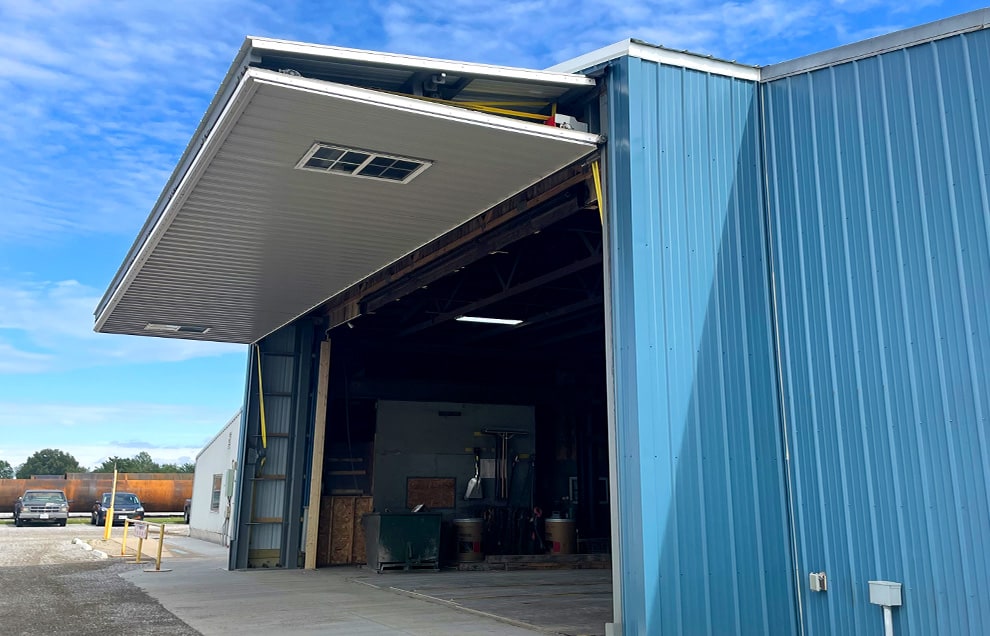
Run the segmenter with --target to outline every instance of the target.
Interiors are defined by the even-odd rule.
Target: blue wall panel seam
[[[958,211],[955,190],[952,186],[955,178],[949,147],[948,131],[942,75],[940,67],[939,47],[937,43],[932,43],[939,110],[939,119],[943,153],[943,159],[946,165],[949,205],[949,215],[952,225],[955,254],[956,272],[960,286],[961,303],[967,352],[975,401],[979,409],[980,402],[979,389],[975,381],[975,363],[972,357],[974,353],[965,270],[961,261],[962,256],[958,224]],[[947,414],[945,425],[951,445],[949,455],[953,477],[957,519],[958,536],[961,552],[961,562],[964,578],[964,589],[969,596],[975,595],[977,586],[971,567],[971,557],[966,534],[967,524],[961,515],[964,505],[961,499],[962,484],[958,480],[958,470],[953,449],[959,446],[952,432],[953,428],[949,410],[947,390],[943,387],[943,403]],[[972,604],[968,604],[970,625],[976,625],[973,614],[976,609]],[[941,344],[938,345],[940,360],[942,357]]]
[[[924,249],[928,296],[932,303],[932,315],[933,337],[937,348],[941,336],[935,302],[934,276],[932,270],[931,242],[928,226],[928,217],[927,194],[923,174],[922,157],[918,132],[919,128],[911,56],[905,51],[906,64],[907,68],[908,100],[911,117],[912,138],[915,179],[918,191],[919,216],[922,224],[922,242]],[[941,355],[936,351],[938,370],[939,392],[941,397],[943,417],[948,415],[945,405],[945,387],[944,383],[945,373]],[[936,568],[937,589],[947,590],[946,582],[942,576],[940,570]],[[953,474],[950,481],[953,492],[951,496],[955,500],[957,479]],[[947,630],[956,632],[955,627],[950,623]],[[950,621],[955,617],[947,616]],[[933,425],[932,421],[928,423],[929,427]],[[945,536],[942,531],[938,536]]]
[[[736,516],[733,498],[730,494],[726,502],[729,525],[729,543],[730,571],[734,574],[731,578],[733,619],[736,633],[741,633],[741,623],[739,587],[738,577],[734,575],[738,571],[737,542],[734,520]],[[722,422],[724,426],[721,430],[722,440],[722,458],[725,469],[724,480],[724,488],[726,493],[732,493],[728,431],[729,421],[726,400],[726,381],[723,366],[718,364],[720,393],[720,410]],[[729,86],[730,104],[730,138],[734,140],[742,137],[735,132],[735,82]],[[721,315],[721,299],[717,295],[717,311],[720,317],[717,321],[717,338],[720,350],[724,345]],[[716,252],[718,245],[714,221],[710,237],[712,253]],[[732,201],[736,218],[738,219],[738,201]],[[709,140],[709,155],[714,154]],[[709,196],[714,200],[714,194],[709,187]],[[744,348],[746,339],[742,338]]]
[[[894,168],[894,162],[892,147],[892,137],[890,129],[889,98],[887,94],[884,59],[882,56],[878,61],[881,77],[881,91],[885,131],[885,147],[888,171],[895,249],[898,264],[904,264],[904,252],[900,219],[901,212],[897,196],[898,192]],[[904,320],[905,330],[904,348],[906,353],[912,406],[915,439],[922,440],[921,408],[919,402],[917,363],[911,345],[914,338],[914,329],[908,308],[907,287],[904,266],[898,266],[898,277],[901,314]],[[927,473],[928,467],[925,445],[918,443],[918,452],[921,459],[919,469],[922,487],[922,494],[926,510],[932,510],[932,494]],[[926,546],[929,562],[934,558],[931,546],[932,539],[936,534],[933,527],[931,513],[925,515],[926,534],[929,540]]]
[[[812,429],[810,434],[813,441],[817,487],[817,513],[814,517],[820,520],[825,516],[825,504],[821,486],[824,480],[821,470],[822,462],[819,432],[821,428],[819,419],[816,394],[812,388],[808,387],[810,391],[809,401]],[[807,359],[806,370],[810,382],[814,380],[814,370],[811,363],[814,357],[810,339],[809,309],[806,284],[802,284],[800,289],[801,303],[801,315],[804,333],[803,343]],[[798,268],[801,281],[807,281],[808,277],[805,261],[803,241],[802,205],[800,195],[796,192],[793,212],[797,225]],[[793,94],[790,90],[788,94],[792,177],[795,184],[799,183],[799,175],[797,161],[798,154],[795,142],[795,132]],[[823,536],[822,547],[825,563],[831,562],[827,526],[821,524]],[[798,476],[799,492],[803,492],[801,474],[801,456],[795,452],[794,470]],[[794,436],[792,440],[796,448],[799,441],[797,429],[797,418],[794,418],[795,424]],[[830,624],[835,625],[834,614],[829,610]],[[799,526],[803,528],[808,521],[802,513],[804,522]],[[805,545],[804,554],[808,554],[811,546]],[[809,567],[819,567],[823,564],[805,564]],[[793,78],[787,79],[789,85],[795,83]],[[806,510],[799,499],[803,514]],[[809,629],[809,633],[815,633],[813,629]]]
[[[879,342],[878,354],[883,390],[882,399],[886,421],[893,421],[890,399],[889,380],[886,357],[883,352],[887,349],[887,337],[882,318],[879,293],[880,287],[877,276],[878,271],[873,222],[873,206],[870,192],[871,184],[867,166],[861,84],[859,72],[860,64],[854,66],[856,75],[857,133],[860,144],[859,158],[863,182],[864,209],[867,229],[867,242],[869,246],[870,272],[875,317],[874,325]],[[901,555],[904,566],[908,567],[907,542],[904,533],[903,502],[901,490],[899,461],[892,427],[887,426],[887,437],[891,460],[891,474],[897,518],[898,540]],[[877,552],[875,564],[878,576],[889,576],[884,572],[879,559],[879,539],[874,522],[873,527],[875,548]],[[868,472],[872,475],[875,469],[870,468]],[[871,505],[876,505],[871,496]]]
[[[962,42],[966,80],[966,90],[970,105],[970,116],[975,148],[977,170],[983,214],[982,216],[985,241],[986,246],[990,246],[990,194],[988,196],[987,171],[981,150],[984,137],[981,131],[977,111],[969,43],[969,37],[963,37]],[[976,426],[979,444],[984,483],[990,484],[990,450],[986,436],[987,420],[980,391],[974,373],[974,394],[976,398],[977,414]],[[985,492],[984,503],[985,509],[990,509],[990,488]],[[986,255],[987,264],[990,265],[990,249]],[[990,620],[990,615],[983,619]]]
[[[803,541],[797,522],[797,508],[800,504],[798,491],[793,486],[797,476],[793,467],[793,458],[790,448],[790,412],[787,389],[791,382],[788,322],[780,318],[786,314],[786,308],[779,300],[787,297],[784,279],[777,275],[777,254],[782,248],[774,234],[774,222],[781,209],[780,191],[775,180],[772,189],[770,183],[770,174],[778,173],[777,130],[769,123],[776,111],[772,101],[766,98],[769,87],[763,84],[759,87],[760,103],[762,162],[764,177],[762,183],[765,193],[761,208],[766,219],[765,240],[768,259],[767,267],[773,337],[772,348],[777,384],[778,424],[783,444],[784,466],[784,483],[786,490],[786,508],[789,538],[796,627],[797,633],[801,636],[805,634],[804,607],[801,582],[801,563],[799,557],[799,541]]]
[[[834,438],[837,449],[837,456],[839,472],[839,486],[842,510],[835,510],[832,514],[841,514],[847,528],[853,528],[849,503],[850,498],[848,470],[846,464],[846,451],[842,432],[845,425],[841,415],[842,410],[838,400],[838,381],[835,361],[837,354],[833,321],[832,294],[832,278],[827,257],[830,247],[826,243],[825,229],[826,225],[821,178],[822,167],[818,160],[823,157],[819,145],[818,106],[816,102],[818,96],[813,82],[809,80],[812,138],[812,154],[814,158],[815,186],[819,256],[823,282],[823,300],[828,352],[827,359],[833,421],[823,422],[822,430]],[[855,551],[852,538],[852,532],[846,532],[845,537],[846,558],[850,571],[856,572]],[[844,631],[852,631],[839,626],[833,613],[833,630]],[[855,591],[856,582],[850,578],[845,581],[851,591]],[[830,68],[825,71],[831,74],[835,71]],[[832,577],[841,581],[843,577]],[[834,608],[834,604],[829,604],[829,608]],[[823,519],[829,515],[823,515]]]

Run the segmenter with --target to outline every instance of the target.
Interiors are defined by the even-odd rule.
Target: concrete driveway
[[[102,542],[102,529],[89,526],[15,528],[0,524],[0,624],[5,634],[67,633],[78,634],[136,633],[180,635],[189,634],[319,634],[349,636],[400,634],[430,636],[476,635],[523,636],[538,634],[603,634],[610,607],[608,572],[491,572],[387,573],[379,575],[357,568],[327,568],[314,571],[251,570],[226,571],[226,548],[182,535],[185,527],[175,526],[166,534],[164,567],[171,572],[150,573],[148,564],[136,565],[119,558],[105,558],[72,542],[74,536],[114,554],[121,545]],[[120,537],[121,528],[113,529],[114,537]],[[38,619],[37,607],[46,608]]]

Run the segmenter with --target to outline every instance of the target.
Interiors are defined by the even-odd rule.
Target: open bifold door
[[[166,192],[97,310],[97,331],[242,343],[255,342],[349,286],[521,190],[595,150],[598,136],[421,99],[259,68],[246,68],[204,139],[194,139],[187,168],[173,179],[173,192]]]

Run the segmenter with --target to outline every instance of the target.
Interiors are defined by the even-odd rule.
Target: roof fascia
[[[132,245],[95,310],[96,330],[103,324],[102,316],[138,257],[183,181],[252,63],[265,51],[306,55],[411,68],[421,68],[454,73],[468,73],[481,77],[519,81],[550,83],[574,87],[594,87],[595,79],[581,75],[458,62],[454,61],[309,44],[249,36],[245,40],[176,166]]]
[[[627,39],[559,64],[547,69],[556,72],[576,72],[592,68],[621,57],[628,56],[672,66],[751,81],[758,81],[760,77],[760,68],[684,51],[677,51],[631,39]]]
[[[240,408],[226,423],[200,450],[194,457],[194,462],[198,460],[203,453],[214,443],[221,437],[223,433],[229,429],[233,425],[239,422],[242,416],[243,408]]]
[[[151,213],[143,225],[94,312],[98,321],[148,239],[192,165],[198,153],[205,144],[226,106],[237,89],[244,74],[251,64],[252,44],[250,38],[246,38],[206,111],[154,205]]]
[[[763,67],[761,71],[761,82],[767,82],[782,78],[877,55],[949,37],[954,35],[981,30],[990,27],[990,9],[985,8],[922,25],[835,48],[784,62]]]
[[[344,61],[417,70],[430,70],[490,79],[555,84],[573,87],[594,87],[594,80],[579,74],[455,61],[451,60],[313,44],[257,37],[250,37],[248,40],[257,53],[271,52],[300,55],[318,58],[325,58],[329,61]]]
[[[257,90],[263,84],[287,87],[354,101],[373,102],[378,106],[439,117],[452,121],[462,121],[477,125],[514,131],[551,139],[594,146],[602,142],[598,134],[576,131],[484,113],[455,106],[297,76],[256,68],[246,68],[241,71],[239,80],[230,90],[222,109],[211,119],[210,130],[189,156],[178,179],[167,188],[160,198],[162,205],[156,208],[114,280],[114,284],[104,297],[96,313],[95,331],[101,330],[124,292],[136,276],[139,269],[149,257],[188,195],[203,173]],[[192,143],[187,149],[188,154],[193,148]]]
[[[240,71],[238,80],[224,90],[224,101],[214,99],[204,123],[208,122],[208,127],[201,124],[202,138],[199,129],[187,148],[161,196],[113,281],[96,310],[94,331],[100,331],[126,288],[135,277],[138,269],[148,258],[187,195],[189,185],[196,182],[238,118],[239,112],[245,108],[259,85],[252,80],[253,69],[245,68]]]

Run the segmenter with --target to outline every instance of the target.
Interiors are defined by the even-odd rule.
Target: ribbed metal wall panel
[[[990,567],[990,451],[986,419],[990,401],[990,206],[988,200],[990,141],[990,31],[983,30],[783,79],[764,85],[769,190],[786,418],[790,435],[800,572],[827,571],[829,588],[825,593],[803,592],[804,627],[808,635],[880,633],[881,609],[868,602],[868,580],[884,579],[903,583],[904,606],[895,610],[894,632],[900,635],[990,634],[990,598],[986,586]]]
[[[302,492],[306,478],[303,470],[308,440],[307,432],[312,424],[310,363],[313,324],[307,320],[299,320],[262,339],[258,348],[252,346],[246,393],[246,442],[242,446],[240,462],[243,477],[238,500],[238,533],[233,542],[231,566],[243,569],[249,565],[249,550],[279,550],[281,567],[295,567],[298,558]],[[261,434],[259,389],[257,381],[257,362],[260,350],[267,444],[264,466],[257,460],[262,447]]]
[[[620,528],[623,634],[793,634],[796,625],[773,352],[763,203],[757,84],[627,57],[613,64],[609,81],[608,189],[612,327]]]

